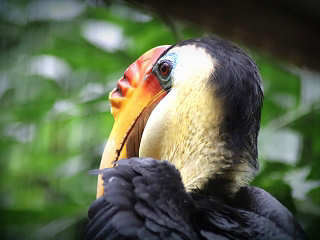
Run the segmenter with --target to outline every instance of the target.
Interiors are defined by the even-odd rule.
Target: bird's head
[[[260,75],[254,62],[239,48],[224,40],[213,38],[201,38],[184,41],[172,46],[161,46],[150,50],[143,55],[126,70],[124,75],[118,82],[117,88],[110,93],[111,109],[115,122],[104,151],[101,162],[100,168],[112,167],[115,161],[122,158],[137,157],[150,157],[161,160],[168,160],[180,170],[183,182],[188,189],[199,188],[212,188],[223,189],[233,194],[240,187],[247,184],[258,168],[257,155],[257,138],[259,130],[263,94]],[[102,180],[99,176],[97,196],[101,196],[103,192]]]

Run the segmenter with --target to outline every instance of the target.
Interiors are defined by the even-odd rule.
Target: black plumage
[[[206,239],[220,240],[235,239],[239,240],[244,239],[274,240],[305,239],[303,231],[290,212],[274,198],[262,189],[254,187],[244,187],[238,191],[237,195],[228,201],[210,195],[200,190],[189,193],[185,191],[179,172],[175,167],[166,161],[160,161],[149,158],[133,158],[118,161],[115,168],[97,171],[103,176],[106,193],[92,204],[89,211],[90,222],[87,229],[87,239],[95,240],[102,239],[177,239]]]

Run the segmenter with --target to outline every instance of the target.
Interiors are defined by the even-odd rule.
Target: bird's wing
[[[225,240],[296,240],[301,239],[290,235],[272,221],[266,217],[250,211],[236,208],[230,206],[219,202],[211,201],[210,205],[201,207],[206,220],[201,223],[196,228],[204,239],[210,240],[214,239]]]
[[[201,191],[196,191],[191,195],[195,202],[196,210],[192,220],[194,229],[205,239],[210,240],[212,239],[217,240],[258,240],[303,240],[307,239],[302,229],[288,210],[278,201],[262,189],[254,187],[243,187],[232,200],[223,200],[216,196],[208,195]]]
[[[104,195],[95,201],[91,206],[88,213],[89,221],[86,238],[91,240],[104,239],[124,239],[128,240],[133,239],[193,239],[195,240],[199,238],[192,228],[189,221],[193,206],[191,197],[186,192],[182,183],[179,172],[170,164],[165,161],[158,161],[148,158],[132,158],[118,161],[116,167],[108,169],[98,170],[102,175],[104,182]]]
[[[280,203],[280,202],[267,192],[262,189],[257,187],[248,186],[244,187],[238,192],[234,202],[237,208],[239,208],[255,213],[259,216],[263,217],[270,220],[276,227],[280,229],[287,234],[293,239],[306,239],[306,235],[299,224],[288,209]]]
[[[306,239],[300,226],[296,222],[290,212],[268,193],[261,189],[252,187],[246,187],[240,190],[233,203],[229,205],[216,198],[207,196],[196,198],[194,194],[190,196],[185,190],[178,171],[174,166],[165,161],[159,161],[148,158],[133,158],[118,161],[116,167],[97,171],[102,175],[104,182],[104,195],[95,201],[89,209],[89,222],[86,235],[87,240],[110,239],[124,239],[128,240],[135,239],[160,239],[176,240],[183,239],[232,240],[248,239],[271,240],[299,240]]]

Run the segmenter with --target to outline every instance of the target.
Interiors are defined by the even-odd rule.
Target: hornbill
[[[86,239],[210,239],[214,240],[241,239],[275,240],[298,239],[306,239],[303,230],[288,210],[266,191],[248,185],[258,169],[257,154],[257,139],[259,130],[263,93],[261,79],[256,65],[250,57],[241,49],[229,42],[218,38],[206,37],[196,39],[186,40],[171,46],[161,46],[150,50],[143,55],[127,69],[115,88],[110,94],[111,109],[115,122],[104,151],[99,170],[94,171],[98,176],[97,198],[88,211],[89,221],[86,232]]]

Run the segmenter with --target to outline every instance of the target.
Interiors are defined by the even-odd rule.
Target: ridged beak
[[[169,45],[165,45],[154,48],[148,51],[132,64],[128,68],[125,72],[123,77],[118,81],[117,86],[109,95],[109,99],[111,104],[111,111],[115,121],[111,132],[103,153],[100,165],[100,169],[113,167],[115,162],[116,161],[123,158],[132,157],[127,152],[128,137],[138,123],[139,117],[141,117],[145,111],[150,111],[149,107],[156,104],[158,102],[166,95],[166,91],[160,85],[157,78],[152,72],[152,68],[161,54],[169,47]],[[104,191],[102,178],[99,174],[97,189],[97,198],[103,195]]]

